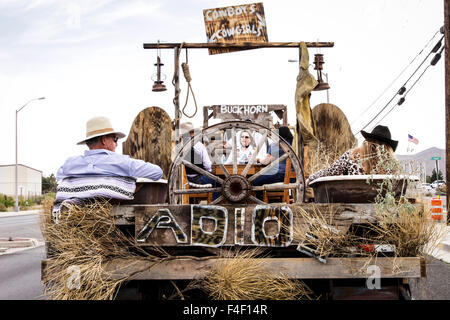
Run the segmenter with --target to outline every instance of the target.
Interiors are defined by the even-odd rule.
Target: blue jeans
[[[253,186],[261,186],[267,184],[275,183],[284,181],[284,170],[282,171],[272,175],[262,175],[257,178],[253,181]],[[256,197],[261,200],[263,200],[263,191],[256,191]]]
[[[221,187],[220,186],[220,184],[214,180],[206,176],[200,175],[198,175],[194,177],[188,177],[188,180],[191,182],[198,184],[211,184],[213,188]],[[212,197],[213,201],[217,199],[220,195],[221,194],[217,192],[213,192]]]

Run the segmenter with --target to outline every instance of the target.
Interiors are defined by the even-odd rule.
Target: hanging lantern
[[[314,69],[317,70],[317,78],[318,84],[313,90],[313,91],[317,91],[326,90],[330,88],[329,84],[322,79],[322,71],[324,62],[323,58],[323,54],[315,54],[314,61],[315,66]]]
[[[152,80],[154,80],[154,85],[153,83],[152,91],[157,92],[166,91],[167,89],[163,82],[165,81],[161,80],[162,76],[163,76],[165,80],[165,75],[161,73],[161,66],[165,65],[161,63],[161,60],[159,55],[158,53],[157,59],[157,63],[153,65],[157,66],[156,80],[154,77],[155,75],[152,76]]]

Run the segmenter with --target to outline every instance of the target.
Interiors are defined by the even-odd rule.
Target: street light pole
[[[24,108],[31,102],[37,100],[41,100],[45,99],[45,97],[42,97],[38,98],[32,99],[15,112],[15,202],[14,211],[17,212],[19,211],[18,198],[18,133],[18,123],[17,119],[18,117],[18,113]]]

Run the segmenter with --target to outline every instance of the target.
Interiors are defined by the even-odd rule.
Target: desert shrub
[[[44,196],[45,198],[49,197],[50,198],[56,199],[56,193],[50,192],[49,193],[45,193]]]
[[[26,199],[22,196],[20,196],[18,205],[19,203],[20,210],[26,210],[30,209],[33,205],[35,205],[34,201],[31,199]]]
[[[44,200],[45,196],[43,195],[35,197],[34,201],[36,205],[41,205],[43,200]]]
[[[13,207],[15,203],[15,201],[13,197],[1,194],[0,195],[0,203],[1,203],[6,207]]]
[[[7,211],[7,207],[1,202],[0,203],[0,212],[6,212]]]

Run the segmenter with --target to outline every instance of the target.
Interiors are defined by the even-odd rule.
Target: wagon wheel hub
[[[231,202],[241,202],[245,200],[249,197],[251,187],[250,183],[247,179],[240,175],[230,175],[224,182],[222,189],[222,193],[225,198]]]

